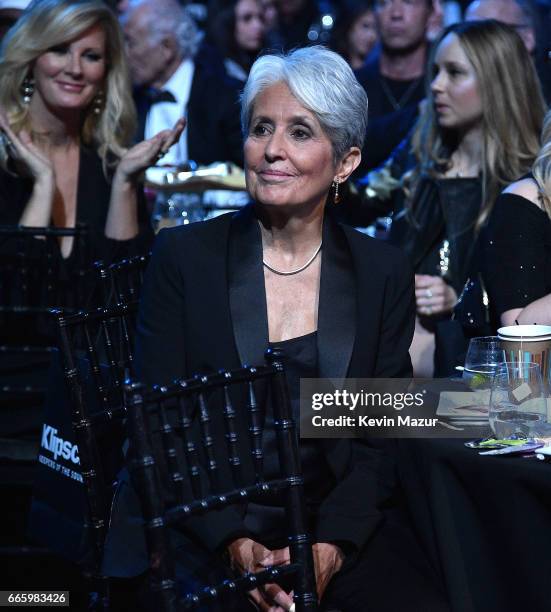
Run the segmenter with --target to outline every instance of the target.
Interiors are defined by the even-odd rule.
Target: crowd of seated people
[[[525,0],[477,0],[469,6],[465,21],[447,26],[430,42],[435,13],[432,0],[380,0],[332,5],[305,0],[203,2],[203,21],[193,18],[202,12],[176,0],[131,0],[111,6],[101,0],[34,0],[5,35],[0,53],[0,225],[28,227],[88,228],[88,266],[154,250],[140,305],[137,353],[138,372],[146,383],[163,384],[205,369],[234,368],[245,362],[261,361],[266,347],[283,347],[290,355],[287,376],[296,417],[300,377],[367,377],[448,376],[460,362],[469,334],[495,331],[500,323],[550,323],[551,116],[545,120],[546,67]],[[424,560],[407,525],[392,512],[393,495],[386,496],[379,515],[379,488],[395,488],[392,454],[388,446],[340,439],[335,445],[301,443],[311,513],[318,594],[326,610],[448,610],[442,585]],[[179,166],[192,160],[200,165],[229,161],[244,169],[251,204],[235,215],[163,231],[155,241],[143,190],[145,171],[159,165]],[[219,570],[256,571],[270,558],[289,558],[279,530],[270,538],[261,529],[271,509],[259,508],[218,521],[200,521],[183,538],[182,565],[193,547],[194,563],[205,575]],[[135,579],[134,609],[151,609],[144,595],[147,562],[142,528],[131,485],[122,478],[104,568],[109,575]],[[465,284],[474,279],[489,296],[491,315],[481,328],[463,327],[461,305]],[[291,610],[293,596],[275,585],[251,595],[257,610]],[[386,243],[363,236],[349,226],[368,226],[380,216],[393,217]],[[75,264],[75,236],[60,237],[55,255],[68,270]],[[408,589],[388,594],[381,578],[393,568]],[[128,564],[125,546],[134,540],[136,557]],[[3,239],[0,256],[9,254],[12,242]],[[34,252],[39,254],[44,242],[36,238]]]

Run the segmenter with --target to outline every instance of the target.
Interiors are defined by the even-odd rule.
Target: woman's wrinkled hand
[[[457,302],[457,295],[455,291],[442,277],[438,276],[426,275],[419,274],[415,276],[415,290],[417,310],[419,315],[429,316],[451,312]]]
[[[318,599],[321,600],[326,589],[331,579],[342,567],[344,560],[344,555],[341,549],[336,545],[328,543],[315,543],[312,548],[316,580]]]
[[[0,129],[3,133],[3,137],[8,155],[12,158],[15,163],[22,166],[32,177],[36,181],[44,180],[53,181],[54,177],[54,172],[52,164],[50,160],[45,153],[40,150],[33,142],[30,133],[26,130],[21,130],[17,135],[10,127],[8,121],[4,113],[0,111]]]
[[[231,567],[242,575],[249,572],[256,573],[270,566],[289,564],[290,560],[288,548],[275,550],[270,550],[254,540],[247,538],[239,538],[231,543],[228,547]],[[290,610],[293,603],[292,595],[287,594],[285,590],[276,584],[266,584],[261,590],[256,589],[248,593],[250,598],[262,612],[281,612]]]
[[[171,146],[179,140],[186,125],[186,118],[180,118],[172,128],[161,131],[151,138],[143,141],[130,148],[122,157],[119,162],[116,173],[120,179],[128,181],[135,177],[153,165],[167,153]]]

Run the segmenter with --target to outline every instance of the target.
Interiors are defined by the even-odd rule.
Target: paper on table
[[[530,385],[526,382],[524,382],[521,384],[511,392],[515,399],[520,402],[526,398],[532,393]]]
[[[439,402],[436,415],[440,417],[468,417],[472,419],[476,414],[482,417],[487,416],[491,390],[487,389],[481,389],[472,392],[454,391],[443,391],[440,395]]]

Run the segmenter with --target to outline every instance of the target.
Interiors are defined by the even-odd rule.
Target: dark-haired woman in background
[[[378,42],[378,36],[372,3],[365,0],[350,0],[343,3],[339,10],[338,18],[332,36],[332,48],[346,59],[354,71],[362,67],[370,53]]]
[[[209,5],[209,13],[212,24],[209,31],[211,42],[217,47],[223,58],[225,69],[228,75],[240,81],[245,82],[252,65],[263,46],[266,29],[264,21],[264,11],[260,0],[216,0]]]

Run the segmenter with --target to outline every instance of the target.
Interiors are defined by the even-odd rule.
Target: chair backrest
[[[103,262],[97,262],[95,265],[100,282],[103,304],[107,306],[128,303],[139,299],[141,288],[146,267],[149,261],[150,255],[139,255],[116,262],[108,266]]]
[[[47,310],[56,307],[71,311],[85,306],[87,282],[86,276],[87,228],[83,224],[73,228],[41,228],[0,225],[0,397],[10,405],[15,402],[18,409],[28,401],[41,402],[45,391],[45,382],[55,337],[55,329]],[[70,267],[61,257],[58,240],[63,237],[73,237],[74,243]]]
[[[87,241],[88,231],[86,225],[79,225],[75,228],[27,227],[8,225],[0,225],[0,312],[5,313],[32,314],[45,314],[49,308],[75,308],[84,304],[83,282],[87,265]],[[59,240],[63,237],[74,237],[74,244],[71,259],[71,268],[61,272],[64,262],[60,255]],[[67,287],[71,289],[70,303],[67,303]]]
[[[294,595],[297,610],[316,610],[317,606],[311,546],[305,518],[303,485],[296,428],[292,415],[280,350],[271,348],[267,353],[268,366],[243,368],[184,380],[169,386],[148,388],[136,383],[127,385],[128,423],[130,444],[129,469],[141,503],[145,521],[149,558],[156,560],[150,568],[151,586],[157,593],[160,610],[190,609],[227,594],[248,591],[273,580],[279,572],[292,572],[295,578]],[[166,529],[177,522],[233,504],[242,504],[276,492],[284,496],[291,567],[274,568],[211,587],[177,600],[170,549]],[[264,477],[262,440],[265,416],[265,403],[258,400],[271,398],[280,469],[279,477],[269,480]],[[236,404],[235,397],[244,400],[244,405]],[[241,386],[241,394],[234,391]]]
[[[92,571],[99,573],[107,527],[107,518],[110,505],[113,479],[122,464],[123,422],[126,412],[124,397],[124,382],[126,377],[134,374],[133,341],[137,302],[108,309],[103,308],[67,316],[60,310],[51,311],[57,321],[61,357],[70,397],[72,426],[80,460],[80,468],[89,512],[88,521],[93,548]],[[79,354],[87,359],[96,397],[87,398],[85,390],[89,387],[81,378],[79,363]],[[106,469],[107,462],[111,466]]]

